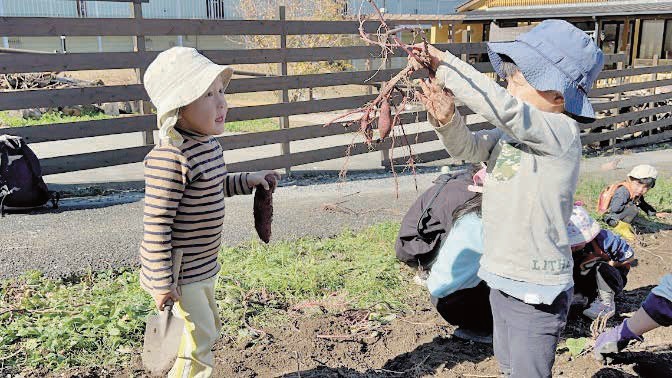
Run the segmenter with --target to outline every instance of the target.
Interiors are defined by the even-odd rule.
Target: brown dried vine
[[[388,81],[382,84],[377,97],[359,108],[340,115],[327,123],[325,127],[345,118],[355,114],[359,116],[343,123],[346,128],[354,125],[358,126],[357,133],[362,135],[366,144],[371,151],[374,147],[374,143],[382,143],[386,138],[391,137],[390,162],[392,171],[394,175],[398,194],[398,187],[393,154],[396,139],[398,132],[395,127],[399,127],[403,139],[402,144],[408,147],[409,157],[406,163],[415,176],[415,160],[413,150],[402,124],[400,116],[408,103],[414,101],[413,95],[414,91],[408,86],[409,90],[402,90],[399,84],[403,82],[410,83],[411,76],[416,70],[413,65],[409,64]],[[359,32],[361,39],[369,45],[381,47],[381,57],[384,63],[398,49],[402,49],[407,55],[429,71],[429,75],[433,76],[434,72],[431,67],[427,38],[422,29],[405,27],[391,28],[385,20],[384,16],[373,0],[366,0],[373,8],[380,25],[374,36],[366,33],[364,25],[368,18],[361,15],[361,6],[358,17],[360,23]],[[420,49],[403,43],[396,34],[402,31],[409,31],[413,33],[414,37],[419,35],[422,39],[425,48]],[[350,154],[355,141],[346,149],[346,161],[340,173],[341,178],[345,177]],[[374,124],[378,126],[379,138],[374,141]],[[396,92],[400,100],[393,96]],[[398,105],[394,105],[395,101]]]

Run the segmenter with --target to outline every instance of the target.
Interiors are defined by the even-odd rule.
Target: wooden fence
[[[225,151],[279,143],[283,147],[280,155],[243,161],[227,165],[231,171],[285,168],[343,157],[348,145],[343,145],[300,152],[290,152],[289,142],[346,134],[351,132],[338,123],[325,127],[318,125],[290,128],[286,118],[294,115],[353,109],[374,98],[376,94],[304,101],[288,102],[287,90],[357,84],[388,80],[399,69],[392,69],[301,75],[287,75],[287,63],[374,58],[380,52],[376,48],[365,46],[302,48],[288,48],[282,43],[280,48],[262,49],[202,51],[214,62],[228,65],[277,63],[283,67],[281,76],[232,79],[227,91],[231,94],[281,90],[284,94],[280,103],[231,108],[226,121],[240,121],[274,117],[281,118],[281,128],[273,131],[226,136],[219,138]],[[143,36],[174,35],[274,35],[286,41],[287,36],[303,34],[357,34],[358,21],[321,21],[251,20],[235,21],[142,19],[141,0],[130,0],[135,8],[133,19],[0,18],[0,36],[134,36],[135,52],[51,54],[0,54],[0,73],[121,69],[135,68],[140,74],[158,53],[145,51]],[[656,88],[672,85],[672,80],[659,74],[672,72],[672,65],[632,68],[623,68],[625,55],[608,55],[605,64],[618,63],[619,69],[601,72],[601,85],[590,92],[596,111],[610,114],[592,124],[581,125],[584,144],[607,144],[611,147],[626,147],[672,139],[672,117],[662,115],[672,112],[672,91],[657,93]],[[30,143],[37,143],[138,132],[144,132],[146,145],[136,147],[67,155],[42,159],[43,173],[52,174],[140,162],[153,145],[152,133],[156,126],[155,115],[140,114],[121,118],[6,129],[1,131],[22,136]],[[0,110],[53,107],[124,101],[149,100],[140,82],[136,84],[64,89],[15,91],[0,92]],[[475,56],[486,53],[485,43],[455,43],[437,46],[460,56]],[[437,139],[432,130],[409,135],[408,139],[418,144]],[[425,161],[447,157],[446,151],[438,150],[418,155],[419,161]],[[427,120],[425,112],[405,114],[401,119],[406,122]],[[364,143],[356,143],[350,151],[351,156],[372,152]],[[492,72],[491,65],[487,63],[473,63],[480,72]],[[630,82],[629,78],[647,75],[651,78],[643,82]],[[491,127],[483,123],[473,123],[468,126],[473,130]],[[385,151],[392,146],[387,142],[375,146],[375,150]],[[365,26],[371,33],[378,28],[378,23],[370,22]],[[619,109],[642,108],[638,111],[619,114]],[[462,114],[470,115],[469,109],[462,109]],[[383,158],[382,165],[390,164]]]

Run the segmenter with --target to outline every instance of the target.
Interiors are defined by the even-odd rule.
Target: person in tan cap
[[[610,226],[614,228],[614,232],[618,234],[631,243],[636,240],[635,232],[632,223],[637,216],[640,210],[645,211],[649,216],[666,217],[670,214],[663,212],[658,212],[649,204],[645,201],[644,196],[647,192],[655,186],[658,173],[656,169],[650,165],[638,165],[631,170],[626,180],[609,186],[601,193],[598,203],[598,212],[603,214],[604,221]]]
[[[214,137],[223,133],[228,107],[224,93],[233,73],[230,67],[215,64],[192,48],[174,47],[159,54],[149,66],[144,76],[144,84],[151,101],[156,107],[160,141],[148,154],[144,160],[145,183],[144,234],[140,249],[141,272],[140,281],[143,288],[151,294],[159,311],[172,301],[174,315],[184,320],[184,330],[181,337],[177,359],[168,377],[208,377],[212,375],[213,361],[212,347],[218,338],[221,326],[214,294],[215,285],[220,266],[217,260],[224,220],[224,198],[235,195],[250,194],[257,184],[269,189],[265,176],[272,174],[279,178],[275,171],[264,171],[252,173],[228,173],[223,157],[222,148]]]

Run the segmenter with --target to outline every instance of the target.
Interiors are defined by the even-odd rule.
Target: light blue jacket
[[[447,296],[459,290],[475,287],[482,281],[477,275],[480,265],[480,259],[483,252],[483,229],[481,219],[476,213],[469,213],[458,220],[453,226],[450,232],[446,237],[435,261],[431,268],[427,283],[428,290],[432,296],[440,298]]]
[[[659,285],[653,289],[652,288],[652,293],[665,298],[672,302],[672,274],[669,273],[662,277]]]

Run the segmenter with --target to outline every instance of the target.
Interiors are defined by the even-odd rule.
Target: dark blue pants
[[[573,288],[559,294],[551,305],[531,305],[498,290],[491,289],[490,296],[494,325],[493,340],[494,352],[500,367],[505,376],[524,378],[535,377],[550,377],[555,358],[555,354],[560,335],[566,324],[567,316],[573,293]]]
[[[575,260],[573,276],[575,285],[574,288],[575,292],[583,295],[587,297],[592,301],[597,295],[597,274],[599,274],[616,295],[621,293],[627,283],[627,275],[629,271],[627,268],[617,268],[610,265],[606,262],[598,262],[587,270],[582,272],[579,266],[580,262]]]
[[[649,316],[660,325],[667,327],[672,326],[672,303],[664,297],[651,293],[650,293],[642,304],[642,307]]]

